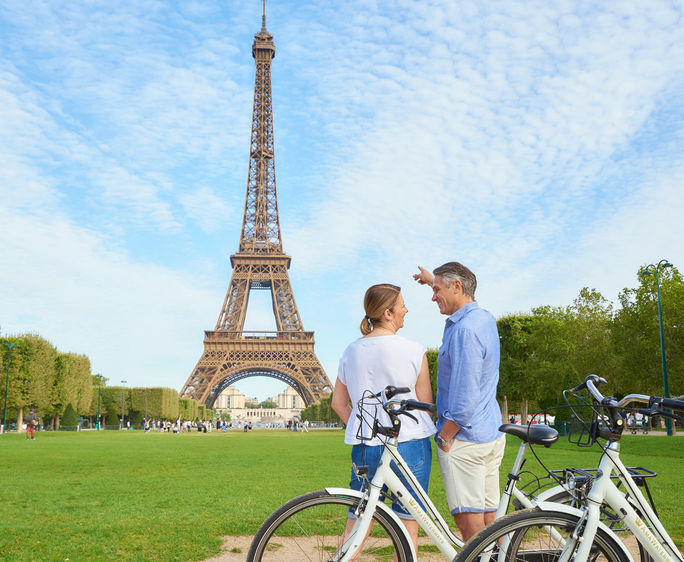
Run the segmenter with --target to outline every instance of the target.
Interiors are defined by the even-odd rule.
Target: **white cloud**
[[[187,215],[191,218],[199,223],[200,227],[208,232],[216,231],[222,224],[232,213],[232,209],[208,187],[202,187],[190,193],[180,195],[179,199],[184,208]]]
[[[95,370],[114,380],[125,377],[131,382],[146,380],[148,384],[179,387],[192,369],[192,356],[200,357],[202,332],[208,320],[202,311],[212,307],[221,298],[199,277],[188,277],[159,265],[138,263],[124,252],[113,250],[110,242],[92,231],[73,225],[63,217],[42,214],[32,217],[15,215],[4,206],[0,210],[3,219],[0,227],[3,239],[10,241],[1,257],[0,282],[6,289],[2,295],[2,327],[15,333],[38,332],[62,350],[88,354]]]

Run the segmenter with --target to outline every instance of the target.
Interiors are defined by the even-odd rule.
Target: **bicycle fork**
[[[341,554],[341,558],[337,556],[335,560],[341,562],[346,562],[354,559],[365,541],[371,529],[374,514],[380,497],[381,489],[371,483],[366,490],[363,497],[357,506],[354,515],[356,520],[348,535],[338,550],[338,556]]]

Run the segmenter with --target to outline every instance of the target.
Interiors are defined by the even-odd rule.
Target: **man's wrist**
[[[453,441],[454,440],[453,436],[451,439],[444,439],[439,433],[435,433],[434,439],[438,446],[443,447],[449,446]]]

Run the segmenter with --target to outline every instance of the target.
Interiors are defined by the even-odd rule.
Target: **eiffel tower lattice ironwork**
[[[273,124],[271,89],[271,61],[275,54],[273,36],[266,31],[265,9],[261,29],[255,36],[252,51],[256,64],[255,85],[247,192],[242,229],[238,252],[230,257],[233,271],[229,287],[215,330],[205,332],[203,354],[180,392],[180,397],[191,397],[211,407],[220,393],[227,387],[244,378],[256,376],[272,377],[283,381],[295,389],[308,406],[333,390],[332,385],[314,352],[314,333],[304,331],[293,293],[288,273],[291,258],[283,252],[278,214],[275,175]],[[244,326],[250,290],[270,290],[277,332],[245,332]]]

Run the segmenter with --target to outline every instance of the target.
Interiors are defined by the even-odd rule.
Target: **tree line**
[[[638,287],[623,289],[618,295],[619,306],[614,306],[595,289],[583,288],[571,305],[563,307],[542,306],[535,308],[528,314],[519,314],[502,317],[497,321],[501,342],[501,356],[499,398],[522,404],[530,400],[539,408],[552,407],[562,402],[562,391],[582,382],[586,375],[594,373],[606,379],[609,384],[604,394],[611,394],[619,398],[627,394],[636,393],[662,396],[664,392],[659,331],[659,320],[655,277],[638,275]],[[684,282],[675,267],[663,270],[660,287],[668,382],[671,397],[684,393],[684,346],[680,327],[684,318]]]
[[[562,404],[562,391],[578,384],[589,374],[596,374],[606,379],[609,385],[604,393],[620,397],[632,393],[648,394],[662,396],[664,391],[661,360],[656,282],[654,276],[637,274],[638,287],[622,289],[618,297],[619,306],[615,306],[594,289],[583,288],[570,306],[542,306],[534,308],[528,313],[506,315],[497,320],[501,346],[500,377],[498,392],[499,402],[508,404],[508,411],[526,413]],[[684,283],[678,270],[673,267],[661,271],[660,288],[668,381],[671,396],[684,395],[684,345],[681,328],[684,324]],[[330,396],[302,412],[319,412],[326,417],[308,417],[312,420],[332,421],[329,405]],[[428,349],[427,357],[435,397],[438,349]]]
[[[29,408],[34,408],[44,427],[57,429],[62,425],[73,426],[78,417],[96,419],[99,411],[102,425],[118,425],[121,416],[133,426],[138,426],[143,418],[167,420],[185,420],[208,419],[213,416],[213,412],[193,399],[179,399],[177,390],[167,388],[135,388],[107,385],[107,378],[92,373],[90,361],[85,355],[60,352],[47,340],[35,334],[0,338],[0,399],[5,407],[5,392],[7,391],[6,420],[15,420],[18,428]],[[6,388],[7,376],[9,372],[9,383]]]

